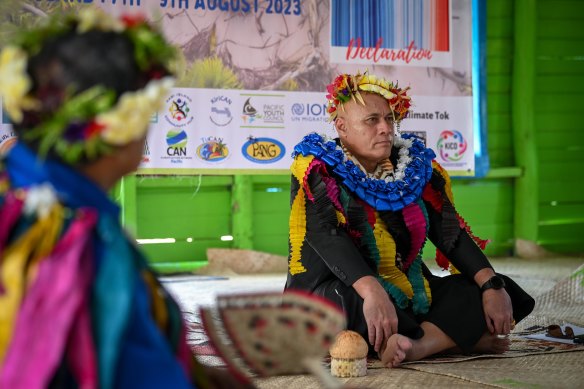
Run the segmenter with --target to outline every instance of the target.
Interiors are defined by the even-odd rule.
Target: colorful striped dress
[[[480,292],[472,277],[477,271],[491,266],[482,251],[487,242],[474,236],[463,218],[455,211],[449,175],[434,159],[435,154],[413,135],[396,136],[386,172],[380,163],[376,172],[368,174],[359,167],[359,162],[344,149],[338,140],[325,141],[319,134],[309,134],[295,147],[292,167],[291,208],[289,231],[289,270],[286,288],[305,290],[333,300],[345,310],[350,329],[358,331],[367,339],[367,327],[363,317],[362,300],[350,285],[364,276],[374,276],[386,291],[398,310],[399,332],[414,338],[421,337],[419,323],[430,320],[449,335],[463,350],[469,350],[486,330]],[[511,297],[517,322],[527,315],[533,307],[533,300],[510,279],[507,290]],[[422,252],[428,239],[437,247],[436,260],[441,267],[453,275],[441,278],[433,276],[422,260]],[[469,313],[453,320],[449,312],[458,307]]]
[[[196,388],[195,377],[201,377],[201,367],[197,365],[185,340],[185,329],[178,306],[159,283],[141,253],[119,224],[119,208],[92,182],[68,166],[51,160],[41,161],[26,146],[17,143],[1,163],[0,170],[0,387],[5,388],[146,388]]]

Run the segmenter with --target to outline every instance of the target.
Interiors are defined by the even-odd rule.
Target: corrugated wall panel
[[[258,250],[286,256],[288,255],[288,222],[290,206],[290,178],[287,176],[255,176],[253,179],[253,212],[254,216],[253,227],[254,225],[253,243],[254,249]]]
[[[558,20],[565,22],[575,20],[582,20],[582,15],[584,15],[584,2],[580,0],[548,0],[546,1],[538,1],[537,6],[537,14],[545,16],[539,19],[542,20]]]
[[[513,8],[511,2],[504,0],[488,0],[487,5],[487,50],[486,54],[487,62],[487,142],[491,168],[508,167],[513,165],[513,155],[510,106],[513,35]],[[513,188],[511,179],[489,179],[485,180],[458,181],[454,180],[454,192],[457,209],[479,237],[491,239],[486,251],[488,255],[509,255],[512,249],[513,231],[512,207],[513,203]]]
[[[151,262],[177,262],[206,261],[206,249],[210,247],[230,247],[232,242],[220,240],[221,236],[231,234],[231,192],[232,176],[220,177],[204,176],[200,177],[160,177],[137,180],[137,239],[175,238],[177,243],[163,244],[146,244],[141,246],[146,252]],[[187,238],[192,238],[192,242],[188,242]]]
[[[513,154],[511,124],[510,107],[511,73],[513,38],[513,8],[510,2],[501,0],[487,1],[487,21],[486,25],[487,43],[487,50],[486,54],[487,62],[487,121],[488,135],[487,144],[490,160],[491,168],[506,167],[513,165]],[[501,222],[505,224],[510,223],[510,218]]]
[[[584,123],[581,118],[584,99],[584,1],[547,1],[539,0],[537,4],[536,76],[537,94],[535,100],[535,120],[537,132],[537,149],[540,176],[539,195],[539,216],[538,243],[550,250],[561,252],[582,252],[584,229],[584,174],[582,170],[584,165]]]
[[[566,252],[583,250],[584,223],[580,221],[584,216],[584,181],[580,171],[584,164],[584,131],[581,117],[584,104],[584,1],[541,1],[537,2],[538,21],[537,36],[538,40],[536,125],[540,170],[539,197],[539,242],[549,249]],[[153,261],[179,261],[204,260],[206,247],[230,247],[236,243],[219,241],[219,236],[231,232],[231,191],[232,177],[223,177],[223,182],[204,176],[197,192],[197,177],[184,180],[174,177],[155,178],[161,185],[139,183],[137,187],[137,229],[139,238],[175,237],[176,245],[143,245]],[[511,107],[512,59],[514,40],[514,4],[507,0],[488,0],[487,5],[487,76],[488,148],[492,168],[514,166]],[[513,179],[453,180],[457,208],[479,237],[493,239],[486,252],[491,255],[505,255],[510,253],[513,245]],[[288,252],[289,176],[253,176],[253,233],[252,238],[254,249],[284,255]],[[427,244],[424,258],[433,257],[433,246]],[[186,243],[186,237],[193,237],[194,243]]]

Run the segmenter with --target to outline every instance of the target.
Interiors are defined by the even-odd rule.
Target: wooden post
[[[516,239],[528,241],[532,244],[536,244],[538,237],[539,205],[539,170],[537,152],[535,119],[536,43],[537,4],[535,0],[516,0],[514,12],[514,35],[515,41],[513,55],[512,86],[511,106],[514,150],[516,165],[520,167],[523,172],[522,176],[516,179],[515,190],[514,235]]]
[[[232,219],[233,247],[241,249],[253,249],[253,197],[253,185],[251,175],[234,175],[232,194]]]

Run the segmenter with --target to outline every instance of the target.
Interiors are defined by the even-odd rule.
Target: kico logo
[[[168,156],[178,157],[182,157],[187,155],[187,147],[186,149],[187,141],[187,133],[183,130],[171,130],[167,132],[166,138],[166,142],[168,146],[167,151]]]
[[[285,146],[280,142],[274,139],[264,137],[258,138],[250,137],[247,142],[242,145],[242,153],[245,158],[255,163],[272,163],[282,159],[286,151]]]
[[[437,144],[437,148],[440,154],[441,158],[445,161],[450,161],[455,162],[461,160],[463,155],[467,149],[467,143],[463,136],[459,131],[453,130],[446,130],[441,132]]]
[[[222,138],[212,137],[205,137],[201,138],[202,142],[196,149],[196,155],[204,161],[209,162],[218,162],[222,161],[228,157],[229,151],[226,144],[224,143]]]

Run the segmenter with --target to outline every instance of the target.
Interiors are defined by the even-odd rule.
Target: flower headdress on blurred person
[[[338,109],[344,109],[343,104],[351,100],[356,101],[365,106],[365,103],[360,92],[369,92],[378,94],[387,100],[392,113],[394,117],[394,121],[398,123],[407,116],[411,103],[411,98],[406,94],[410,87],[404,88],[399,88],[398,85],[381,78],[368,74],[366,70],[362,75],[359,71],[356,75],[342,74],[337,76],[333,82],[327,86],[327,93],[326,97],[328,101],[327,110],[329,117],[329,121],[334,121],[337,117]]]
[[[90,161],[109,152],[113,146],[121,146],[144,136],[152,115],[160,109],[173,83],[169,66],[175,55],[175,48],[168,44],[162,35],[146,22],[144,18],[136,16],[124,16],[119,19],[111,16],[96,8],[86,7],[77,14],[48,18],[44,26],[20,33],[11,45],[6,46],[0,53],[0,93],[5,108],[13,123],[24,128],[20,135],[28,141],[37,142],[40,156],[46,156],[50,151],[67,163],[74,164],[82,160]],[[133,54],[138,70],[145,81],[145,86],[140,89],[123,93],[119,97],[116,92],[101,85],[97,85],[81,92],[74,90],[72,86],[58,91],[39,91],[30,76],[29,59],[38,54],[46,41],[71,33],[83,34],[94,30],[125,35],[133,46]],[[55,97],[55,92],[61,99],[57,104],[44,102]],[[54,105],[53,109],[43,109],[44,103]]]

